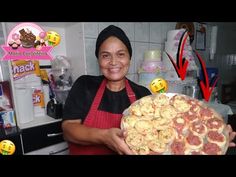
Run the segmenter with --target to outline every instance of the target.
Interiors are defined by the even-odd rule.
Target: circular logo
[[[4,140],[0,142],[0,153],[3,155],[10,155],[14,154],[15,150],[15,146],[13,142],[9,140]]]
[[[153,80],[152,81],[150,84],[150,88],[153,93],[162,93],[166,92],[168,88],[168,84],[167,81],[161,78],[157,78]]]

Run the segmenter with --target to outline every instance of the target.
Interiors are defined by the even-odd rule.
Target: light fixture
[[[218,27],[217,26],[213,26],[211,31],[211,35],[210,50],[210,60],[213,60],[214,58],[214,56],[216,52],[217,38]]]

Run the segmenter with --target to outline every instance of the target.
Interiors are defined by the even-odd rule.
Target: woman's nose
[[[114,56],[112,56],[110,62],[111,65],[115,65],[117,62],[117,58]]]

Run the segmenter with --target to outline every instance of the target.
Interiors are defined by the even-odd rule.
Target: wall
[[[9,74],[8,65],[8,61],[0,61],[0,81],[9,80],[10,78],[8,72]],[[5,44],[5,38],[4,31],[3,29],[5,24],[1,23],[0,24],[0,45]],[[0,60],[3,57],[4,53],[4,52],[0,46]]]
[[[45,23],[37,23],[47,30],[53,29],[53,30],[58,32],[62,37],[62,41],[59,46],[55,47],[52,54],[53,56],[58,55],[65,55],[71,58],[72,64],[76,69],[73,70],[73,80],[83,74],[87,74],[96,75],[100,74],[97,60],[94,53],[95,51],[95,47],[96,39],[100,31],[109,25],[112,24],[119,26],[124,30],[130,39],[133,50],[133,54],[131,62],[131,65],[128,76],[132,80],[138,82],[138,76],[137,71],[143,59],[144,51],[154,49],[159,49],[163,50],[167,32],[171,30],[175,29],[176,22],[145,22],[141,23],[133,22],[106,22],[67,23],[43,22]],[[219,67],[220,79],[218,83],[219,91],[221,90],[221,84],[224,83],[230,82],[236,78],[236,65],[229,67],[227,64],[227,59],[226,55],[236,53],[236,47],[235,43],[236,39],[236,23],[230,23],[206,22],[206,51],[198,51],[205,61],[207,67]],[[217,53],[214,60],[209,60],[209,53],[211,29],[213,25],[218,25]],[[18,23],[7,23],[7,31],[9,31]],[[192,45],[193,49],[195,49],[195,39]],[[196,30],[197,23],[194,23]],[[40,63],[44,65],[48,63]]]
[[[204,57],[206,64],[207,67],[217,67],[219,71],[219,76],[220,76],[219,80],[217,84],[218,87],[219,97],[221,100],[221,90],[222,84],[229,83],[235,80],[236,80],[236,65],[232,66],[228,65],[228,55],[231,54],[236,54],[236,23],[224,22],[206,22],[208,30],[207,31],[207,44],[206,51],[202,52],[201,52]],[[209,53],[210,35],[211,29],[213,25],[217,25],[218,26],[217,45],[216,50],[216,54],[214,58],[214,60],[210,60],[209,57]]]
[[[155,49],[159,49],[163,50],[164,46],[164,42],[166,39],[166,35],[167,31],[175,28],[176,22],[158,22],[154,23],[144,22],[146,23],[122,22],[101,23],[99,22],[94,23],[84,23],[85,40],[86,56],[87,74],[96,75],[100,73],[98,65],[97,60],[94,53],[95,51],[95,47],[96,39],[100,31],[109,25],[112,24],[116,25],[120,27],[125,31],[131,42],[133,50],[133,54],[131,62],[131,66],[130,68],[128,77],[132,80],[138,82],[138,76],[137,71],[143,59],[144,53],[147,50]]]

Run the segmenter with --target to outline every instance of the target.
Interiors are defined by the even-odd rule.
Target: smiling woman
[[[102,74],[101,76],[82,76],[77,79],[69,93],[64,107],[63,120],[62,126],[65,139],[69,142],[69,148],[70,154],[85,155],[85,154],[89,155],[94,154],[98,155],[105,154],[133,154],[133,153],[126,144],[124,140],[124,133],[120,128],[120,124],[123,111],[127,108],[136,100],[152,93],[146,88],[136,84],[126,78],[129,68],[132,55],[132,50],[130,42],[123,30],[115,26],[111,25],[101,31],[97,39],[95,54],[98,59],[99,66]]]
[[[126,47],[122,42],[122,41],[115,37],[110,37],[100,46],[99,59],[99,63],[101,71],[106,78],[111,81],[122,81],[127,73],[130,65],[130,56],[128,51]],[[120,91],[118,90],[124,88],[125,84],[121,84],[121,88],[116,89],[113,91]],[[109,89],[113,90],[113,87]]]

